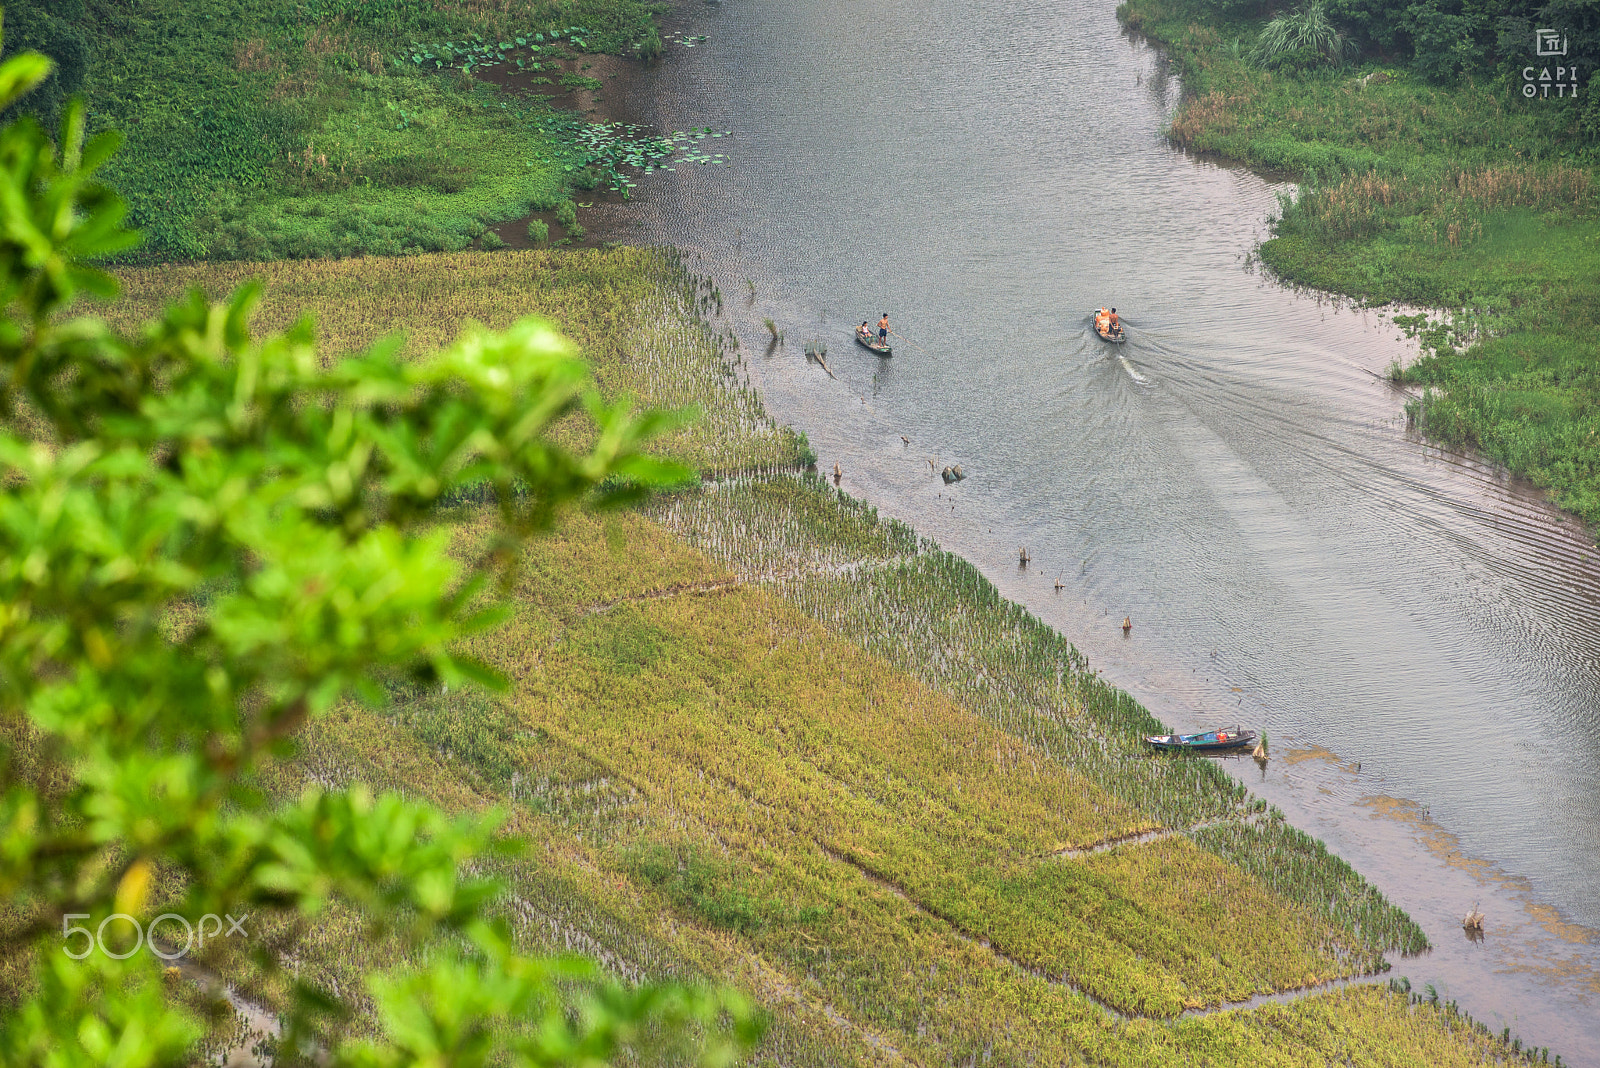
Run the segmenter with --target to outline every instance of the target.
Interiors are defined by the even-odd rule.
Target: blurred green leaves
[[[672,417],[602,400],[573,348],[543,323],[526,319],[504,332],[473,331],[428,361],[404,362],[392,340],[335,363],[318,354],[309,322],[261,339],[248,329],[258,290],[248,286],[215,304],[196,290],[133,338],[71,312],[81,293],[111,295],[115,282],[89,263],[132,246],[120,199],[94,176],[117,147],[115,133],[85,140],[82,103],[65,106],[56,140],[27,118],[0,129],[0,900],[0,939],[8,958],[33,960],[17,1009],[0,1017],[0,1062],[7,1064],[192,1064],[203,1027],[153,953],[71,959],[60,951],[64,915],[81,917],[276,913],[308,922],[336,899],[361,909],[374,934],[425,947],[426,968],[369,978],[383,1038],[348,1044],[334,1026],[360,995],[290,983],[277,1056],[340,1064],[604,1064],[619,1050],[658,1042],[685,1043],[684,1062],[725,1064],[755,1037],[755,1014],[736,994],[667,986],[619,987],[586,962],[523,958],[492,908],[502,887],[474,874],[474,858],[517,847],[497,836],[498,814],[450,820],[427,805],[361,790],[310,790],[296,804],[271,812],[251,784],[261,760],[290,746],[299,726],[351,697],[377,702],[399,674],[430,684],[495,683],[492,672],[456,652],[462,639],[496,624],[524,539],[546,529],[565,507],[614,505],[691,475],[641,449]],[[445,503],[486,487],[498,514],[496,537],[451,556]],[[26,53],[0,64],[0,107],[48,75],[48,60]],[[566,418],[589,418],[599,431],[586,453],[554,445],[550,428]],[[282,968],[268,946],[253,948],[257,968]]]

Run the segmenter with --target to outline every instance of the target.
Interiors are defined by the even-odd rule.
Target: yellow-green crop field
[[[304,730],[299,752],[267,774],[268,793],[284,797],[311,781],[404,791],[462,813],[498,806],[531,850],[489,862],[506,882],[505,913],[530,949],[588,954],[622,977],[671,977],[739,984],[770,1010],[773,1025],[751,1062],[768,1065],[1472,1065],[1509,1062],[1511,1049],[1456,1013],[1370,981],[1245,1010],[1226,1007],[1253,997],[1381,973],[1398,954],[1426,946],[1419,929],[1352,871],[1206,761],[1149,755],[1137,739],[1155,720],[1096,676],[1072,646],[997,593],[971,566],[815,478],[794,473],[797,438],[772,426],[742,373],[737,348],[705,320],[718,301],[665,251],[624,249],[592,253],[451,255],[402,260],[181,268],[124,275],[134,300],[117,314],[136,319],[186,283],[219,290],[254,272],[269,278],[262,327],[311,308],[337,353],[404,327],[417,348],[446,339],[467,317],[494,324],[534,311],[561,322],[595,363],[601,387],[707,414],[664,446],[720,478],[628,513],[570,516],[553,535],[527,546],[511,620],[472,649],[510,680],[505,694],[396,688],[384,709],[349,705]],[[397,953],[366,916],[348,910],[268,938],[300,978],[350,990]],[[466,503],[452,517],[461,552],[488,528]],[[217,965],[265,1004],[281,992],[251,980],[243,959]]]
[[[714,333],[703,314],[720,307],[720,294],[687,274],[671,250],[621,248],[612,250],[471,252],[404,257],[174,265],[122,271],[123,297],[103,309],[107,319],[126,329],[148,320],[185,289],[196,286],[216,297],[253,278],[264,282],[267,292],[254,323],[260,331],[286,328],[306,311],[314,314],[322,351],[333,357],[358,351],[391,334],[403,334],[409,353],[427,353],[454,339],[467,321],[498,329],[529,313],[553,320],[581,347],[594,369],[598,387],[608,395],[632,394],[660,407],[697,410],[698,417],[664,442],[669,451],[711,473],[796,464],[796,435],[774,425],[764,412],[731,334]]]

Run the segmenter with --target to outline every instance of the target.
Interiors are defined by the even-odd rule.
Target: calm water
[[[1427,447],[1406,430],[1402,394],[1374,374],[1412,351],[1381,317],[1298,296],[1250,272],[1247,261],[1283,186],[1176,153],[1159,136],[1179,90],[1155,51],[1118,33],[1111,1],[823,0],[796,5],[730,0],[679,16],[709,40],[632,83],[629,110],[668,129],[707,125],[735,131],[716,145],[733,163],[649,178],[639,204],[595,210],[622,237],[669,241],[699,254],[691,265],[718,278],[773,415],[808,432],[826,470],[839,463],[847,487],[971,558],[1167,721],[1187,728],[1238,721],[1269,731],[1276,757],[1266,774],[1240,763],[1239,775],[1358,865],[1421,921],[1439,948],[1395,972],[1439,984],[1481,1018],[1553,1047],[1571,1063],[1600,1063],[1600,774],[1600,568],[1591,537],[1489,467]],[[887,309],[905,340],[883,361],[849,344],[850,327]],[[1129,324],[1129,343],[1115,351],[1088,330],[1087,309],[1115,303]],[[1466,943],[1458,919],[1476,899],[1489,915],[1489,938]],[[837,382],[801,355],[807,338],[825,338]],[[968,481],[946,488],[929,462],[964,465]],[[783,347],[763,345],[766,316],[787,332]],[[1018,570],[1017,547],[1030,548],[1033,566]]]

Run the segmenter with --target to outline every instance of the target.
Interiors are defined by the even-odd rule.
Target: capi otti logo
[[[1523,67],[1523,82],[1522,95],[1527,98],[1544,97],[1575,98],[1579,95],[1578,66],[1559,65],[1540,69],[1531,66]]]
[[[1536,55],[1540,57],[1563,56],[1567,54],[1567,39],[1565,34],[1560,31],[1540,28],[1535,30]]]
[[[1575,65],[1524,66],[1522,94],[1525,98],[1577,98],[1579,89],[1579,68]],[[1540,28],[1535,30],[1535,54],[1539,57],[1566,57],[1568,50],[1568,40],[1564,31]]]

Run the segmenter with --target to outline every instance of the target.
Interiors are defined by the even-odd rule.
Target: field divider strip
[[[872,559],[866,559],[830,566],[802,566],[780,571],[748,572],[694,582],[679,583],[588,605],[580,611],[582,616],[602,614],[622,604],[667,599],[681,595],[720,592],[740,586],[764,586],[771,583],[811,576],[832,575],[848,575],[885,562]]]
[[[1329,980],[1208,1007],[1187,1009],[1174,1017],[1148,1016],[1128,1013],[1116,1008],[1069,980],[1057,977],[1020,961],[994,946],[990,940],[966,930],[953,920],[921,902],[891,880],[854,858],[831,847],[820,840],[815,840],[820,851],[831,859],[849,865],[874,885],[897,896],[922,913],[943,923],[958,937],[970,944],[982,947],[998,959],[1018,970],[1052,984],[1073,990],[1111,1017],[1121,1021],[1140,1019],[1169,1023],[1180,1019],[1199,1018],[1226,1012],[1243,1011],[1270,1004],[1285,1004],[1350,986],[1369,985],[1380,981],[1386,971]],[[1162,838],[1184,835],[1222,821],[1207,821],[1184,830],[1155,832]]]
[[[882,1034],[852,1019],[829,1002],[808,999],[785,972],[756,952],[748,951],[743,954],[759,973],[764,984],[779,995],[775,1000],[782,999],[809,1006],[819,1011],[839,1029],[853,1032],[868,1046],[888,1054],[895,1061],[920,1066]]]
[[[1121,846],[1135,847],[1153,844],[1172,838],[1188,836],[1202,830],[1232,822],[1234,817],[1223,817],[1196,823],[1185,828],[1157,828],[1150,830],[1130,832],[1104,839],[1088,846],[1070,847],[1038,854],[1039,858],[1075,859],[1109,851]]]
[[[1098,1007],[1109,1017],[1125,1022],[1137,1018],[1112,1006],[1065,978],[1058,978],[1019,961],[998,948],[989,940],[966,930],[953,920],[914,898],[904,889],[856,859],[838,851],[820,840],[815,840],[820,851],[829,858],[852,867],[872,884],[895,895],[923,914],[937,920],[962,940],[985,949],[997,959],[1018,970],[1051,984],[1068,988]],[[1158,1017],[1146,1017],[1150,1019],[1163,1019]]]
[[[721,578],[693,582],[677,583],[672,585],[589,605],[581,611],[584,616],[602,614],[622,604],[667,599],[685,594],[696,594],[723,591],[744,583],[738,576],[727,576]]]
[[[1385,972],[1332,979],[1287,990],[1253,996],[1242,1001],[1230,1002],[1208,1008],[1187,1009],[1177,1019],[1201,1018],[1227,1012],[1246,1011],[1272,1004],[1288,1004],[1305,998],[1343,989],[1347,987],[1373,985],[1384,980]]]

